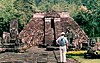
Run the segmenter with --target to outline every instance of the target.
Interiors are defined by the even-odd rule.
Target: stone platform
[[[46,51],[46,49],[44,48],[33,47],[28,50],[26,51],[28,52],[20,53],[9,52],[1,53],[0,56],[0,63],[59,63],[59,50],[53,51]],[[68,62],[66,63],[78,63],[76,61],[72,61],[67,58]]]

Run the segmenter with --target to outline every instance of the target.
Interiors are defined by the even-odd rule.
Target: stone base
[[[39,48],[46,48],[48,46],[45,44],[39,44]]]
[[[19,49],[11,48],[6,48],[5,52],[16,52],[16,53],[20,51]]]
[[[59,47],[49,46],[47,46],[46,51],[48,51],[59,50]]]

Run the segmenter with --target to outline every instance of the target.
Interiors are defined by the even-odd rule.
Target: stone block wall
[[[56,40],[60,35],[60,34],[62,31],[67,32],[69,30],[71,30],[77,37],[76,39],[75,37],[74,43],[79,44],[82,42],[86,42],[88,38],[88,37],[85,33],[75,21],[70,17],[68,12],[50,12],[52,13],[46,12],[48,13],[38,13],[34,14],[32,19],[30,21],[24,28],[21,32],[20,31],[19,37],[22,41],[24,43],[30,46],[37,45],[41,43],[43,43],[44,39],[46,43],[47,42],[52,42],[54,39],[56,37]],[[47,19],[47,21],[43,18],[53,18],[54,20],[54,26],[55,28],[50,27],[52,26],[52,25],[51,21],[53,20],[48,21]],[[54,28],[55,30],[55,37],[54,36]]]
[[[38,18],[34,18],[30,20],[30,21],[20,33],[19,37],[22,41],[23,43],[29,45],[27,46],[37,45],[37,44],[42,42],[43,41],[44,33],[43,20],[40,18],[36,19]]]

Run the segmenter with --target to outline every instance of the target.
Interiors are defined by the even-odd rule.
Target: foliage
[[[82,55],[87,52],[86,50],[82,51],[84,50],[80,51],[69,51],[65,54],[73,55],[77,55],[75,56]],[[97,54],[100,54],[100,51],[95,51],[99,53]]]
[[[14,0],[8,0],[10,1],[6,0],[1,0],[0,3],[0,36],[2,36],[3,31],[5,31],[9,32],[9,23],[11,18],[15,18],[16,16],[14,15],[18,12],[17,11],[13,6],[13,4]]]
[[[87,51],[70,51],[66,53],[69,54],[77,54],[75,55],[79,54],[83,54]]]
[[[99,16],[100,18],[100,9],[99,11],[100,8],[99,1],[95,0],[94,1],[88,0],[90,1],[85,1],[85,3],[80,7],[80,11],[78,12],[77,16],[74,16],[75,22],[76,20],[78,24],[82,27],[89,37],[96,37],[100,36],[99,32],[100,34],[100,32],[99,28],[100,30],[100,21],[99,23],[100,19]],[[96,4],[95,5],[95,3],[96,3]]]
[[[79,63],[90,63],[92,60],[92,63],[100,63],[100,60],[98,59],[85,59],[84,57],[84,53],[87,51],[70,51],[66,53],[67,57],[68,58],[72,58],[78,60]],[[95,51],[99,53],[97,54],[100,54],[100,51]]]
[[[28,23],[30,19],[31,18],[33,13],[36,9],[35,1],[33,0],[17,0],[14,2],[14,6],[15,8],[18,12],[17,18],[21,18],[19,19],[22,24],[26,25],[27,21]]]
[[[99,11],[100,7],[100,0],[0,0],[0,18],[4,18],[3,19],[3,22],[2,19],[0,19],[0,36],[2,33],[2,31],[9,31],[9,23],[12,18],[17,18],[19,21],[19,30],[21,31],[23,28],[29,21],[32,16],[35,12],[44,12],[52,10],[57,11],[66,11],[70,12],[71,18],[72,16],[75,20],[83,29],[89,37],[95,37],[100,36],[100,29],[99,31],[100,27],[100,9]]]

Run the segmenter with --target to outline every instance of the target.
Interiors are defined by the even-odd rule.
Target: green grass
[[[77,60],[78,60],[79,63],[100,63],[100,59],[86,59],[82,56],[73,56],[71,57]]]
[[[73,58],[77,60],[78,60],[79,63],[100,63],[100,59],[85,59],[84,57],[84,53],[87,51],[70,51],[67,53],[67,57]],[[99,53],[100,55],[100,51],[96,51]]]

